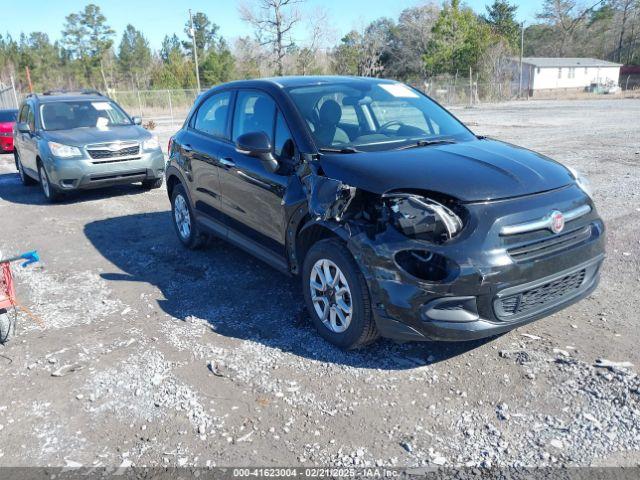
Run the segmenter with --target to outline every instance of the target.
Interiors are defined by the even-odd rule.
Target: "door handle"
[[[189,152],[193,151],[193,149],[190,144],[184,144],[183,146],[182,144],[182,149],[187,152]]]
[[[240,170],[236,170],[236,174],[251,183],[266,189],[271,189],[272,187],[273,186],[268,183],[264,182],[249,175]]]
[[[222,165],[229,167],[233,167],[235,166],[235,162],[229,157],[224,157],[226,158],[222,158],[219,160]]]

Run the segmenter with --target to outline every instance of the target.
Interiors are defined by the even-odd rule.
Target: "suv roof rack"
[[[78,91],[72,91],[61,89],[57,90],[49,90],[42,93],[46,96],[59,95],[69,95],[73,94],[80,95],[90,95],[105,96],[97,90],[93,89],[82,89]]]

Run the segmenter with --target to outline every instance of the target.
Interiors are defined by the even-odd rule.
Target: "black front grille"
[[[508,254],[517,262],[522,262],[531,260],[546,256],[572,248],[588,240],[592,235],[592,225],[588,225],[560,234],[550,234],[543,238],[523,242],[515,246],[509,247],[507,250]]]
[[[507,321],[510,317],[522,317],[528,314],[537,312],[561,303],[566,298],[577,292],[581,288],[586,276],[586,268],[526,290],[501,298],[496,301],[496,312],[498,317]]]
[[[139,154],[140,147],[136,144],[135,146],[127,147],[114,151],[107,149],[88,149],[89,154],[93,159],[97,159],[114,158],[123,157],[134,156]]]

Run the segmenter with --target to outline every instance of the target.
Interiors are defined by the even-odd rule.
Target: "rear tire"
[[[3,344],[9,341],[10,338],[14,335],[15,331],[15,319],[12,319],[8,312],[5,310],[0,310],[0,344]]]
[[[153,180],[144,180],[142,183],[142,188],[146,190],[156,189],[160,188],[163,184],[163,177]]]
[[[374,342],[379,336],[372,313],[370,297],[366,281],[352,255],[343,243],[336,239],[326,239],[318,242],[311,247],[304,259],[302,274],[302,284],[306,307],[319,334],[326,340],[342,349],[354,349]],[[328,273],[323,269],[328,268]]]
[[[14,152],[14,158],[17,170],[18,170],[22,184],[25,186],[32,186],[38,183],[25,172],[23,167],[17,149]]]
[[[62,197],[61,193],[57,190],[55,186],[51,184],[46,170],[40,161],[38,164],[38,170],[42,191],[46,199],[50,203],[55,203],[59,201]]]
[[[193,214],[189,199],[183,186],[179,184],[174,187],[171,201],[172,207],[172,217],[175,230],[179,239],[184,246],[190,249],[197,249],[206,244],[208,238],[198,225]]]

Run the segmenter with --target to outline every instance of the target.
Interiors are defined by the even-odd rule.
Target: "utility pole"
[[[525,22],[523,21],[521,25],[521,38],[520,61],[520,67],[519,82],[519,86],[518,97],[520,98],[522,95],[523,72],[523,61],[524,39],[524,28]]]
[[[190,33],[192,37],[192,41],[194,56],[195,65],[195,69],[197,84],[197,93],[200,94],[201,89],[199,72],[198,59],[196,41],[195,34],[195,30],[193,26],[193,18],[191,9],[189,9],[190,27]]]

